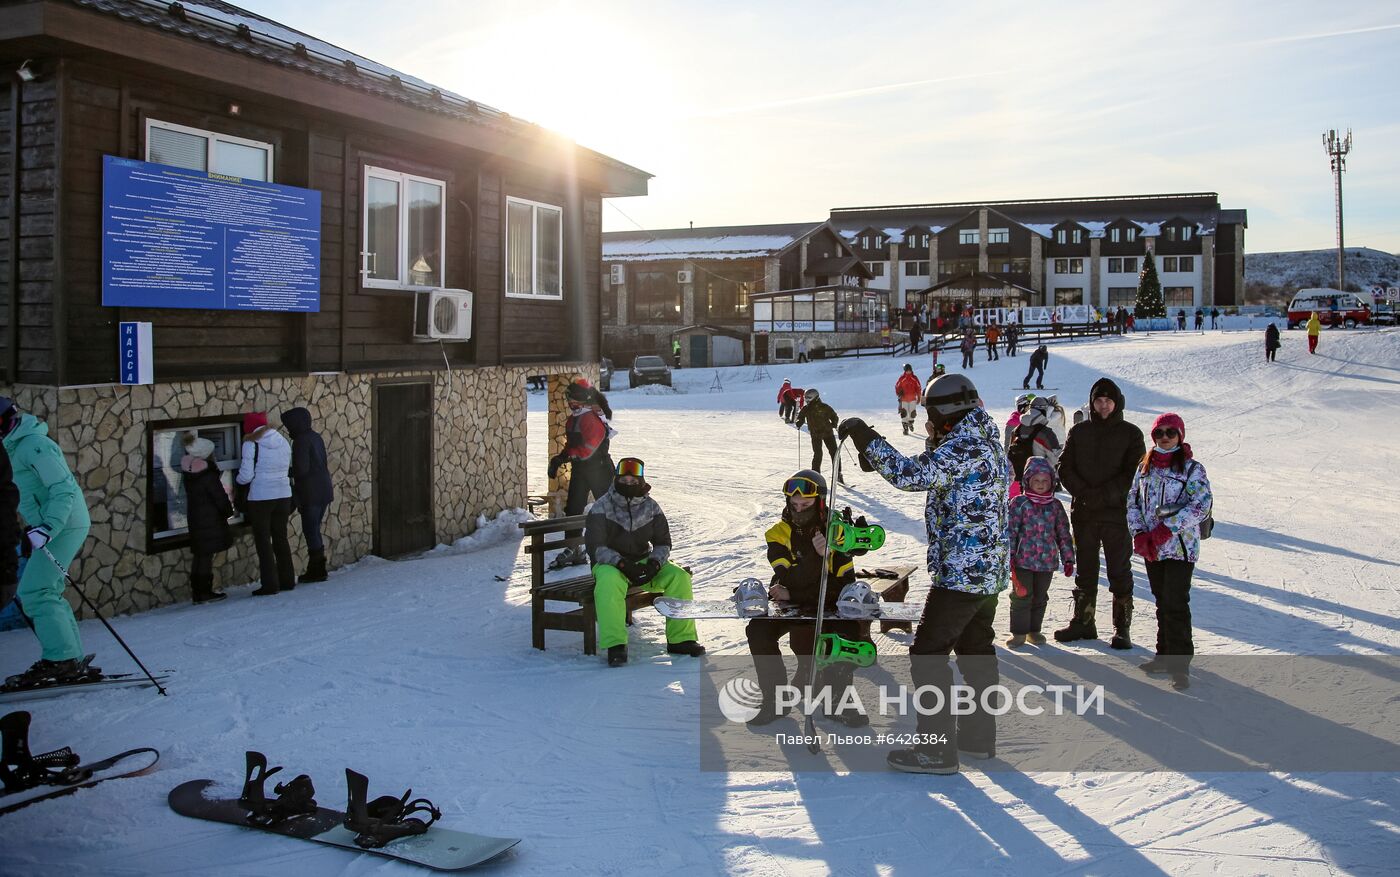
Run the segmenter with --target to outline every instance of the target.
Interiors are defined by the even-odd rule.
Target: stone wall
[[[0,384],[0,394],[13,396],[21,409],[45,419],[83,489],[93,521],[90,537],[71,567],[72,576],[104,613],[126,613],[190,599],[188,548],[147,554],[148,423],[218,415],[237,420],[248,411],[266,411],[277,426],[281,410],[306,406],[327,447],[336,494],[322,527],[332,569],[370,554],[373,543],[373,387],[378,381],[420,378],[434,384],[435,542],[446,543],[471,533],[479,516],[527,506],[526,376],[536,374],[557,375],[552,384],[581,373],[596,382],[598,365],[561,364],[544,366],[496,367],[427,372],[331,373],[304,376],[179,382],[142,386],[105,385],[61,388]],[[215,559],[216,586],[236,585],[258,580],[258,567],[250,531],[239,528],[232,548]],[[306,551],[297,517],[293,516],[290,536],[298,570],[305,566]],[[550,412],[550,447],[562,445],[563,417]],[[70,588],[69,598],[81,615],[88,614]],[[552,407],[563,400],[551,392]]]

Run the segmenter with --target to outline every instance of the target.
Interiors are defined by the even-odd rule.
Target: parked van
[[[1372,320],[1371,304],[1360,295],[1326,288],[1300,289],[1289,305],[1287,313],[1287,324],[1289,329],[1293,329],[1307,322],[1312,312],[1316,312],[1322,325],[1340,325],[1351,328],[1359,324],[1369,324]]]

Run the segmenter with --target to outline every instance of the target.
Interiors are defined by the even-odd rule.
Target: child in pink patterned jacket
[[[1073,576],[1074,546],[1067,514],[1062,504],[1054,495],[1054,471],[1049,461],[1041,457],[1031,457],[1026,463],[1023,475],[1023,492],[1011,500],[1009,509],[1010,557],[1013,572],[1010,615],[1011,636],[1005,643],[1010,648],[1020,647],[1028,641],[1037,645],[1046,643],[1041,628],[1048,600],[1048,591],[1055,569],[1062,569],[1066,576]]]

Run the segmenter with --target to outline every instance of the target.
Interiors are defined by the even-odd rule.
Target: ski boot
[[[6,793],[14,793],[40,785],[51,784],[60,785],[83,781],[85,771],[75,769],[79,764],[80,758],[68,747],[37,755],[30,754],[28,737],[31,715],[28,711],[17,711],[0,718],[0,783]]]
[[[1075,588],[1073,592],[1074,613],[1070,622],[1066,627],[1054,632],[1055,639],[1059,642],[1070,642],[1087,639],[1097,639],[1097,632],[1095,622],[1095,603],[1096,593],[1088,593]]]
[[[71,684],[96,681],[101,678],[101,669],[89,666],[95,655],[89,654],[80,659],[71,659],[59,661],[40,659],[23,673],[10,676],[0,688],[0,692],[7,692],[47,687],[52,685]]]
[[[295,817],[314,814],[318,810],[314,795],[314,787],[308,775],[302,774],[289,782],[275,784],[274,791],[278,798],[267,800],[263,787],[266,779],[282,770],[280,766],[267,770],[267,759],[261,752],[247,751],[245,756],[246,762],[245,786],[238,803],[249,811],[248,823],[261,826],[270,826]]]
[[[626,644],[608,647],[607,662],[608,667],[620,667],[626,665],[628,658]]]
[[[357,846],[367,849],[378,849],[399,838],[423,834],[441,817],[441,811],[426,798],[410,800],[411,788],[399,798],[383,796],[367,802],[368,777],[346,768],[348,801],[344,826],[356,834],[354,841]],[[429,814],[427,822],[411,815],[419,812]]]
[[[921,747],[894,750],[887,755],[887,764],[894,769],[906,772],[945,775],[958,774],[960,767],[956,752],[936,751]]]
[[[1120,650],[1127,650],[1132,648],[1130,637],[1130,629],[1133,611],[1133,600],[1131,596],[1119,596],[1115,595],[1113,599],[1112,610],[1115,632],[1110,642],[1111,649]]]
[[[555,557],[548,566],[548,570],[558,570],[567,567],[586,563],[588,559],[586,552],[581,546],[572,546],[566,548]]]
[[[689,640],[684,642],[672,643],[667,642],[667,654],[685,655],[693,657],[704,656],[706,649],[695,640]]]

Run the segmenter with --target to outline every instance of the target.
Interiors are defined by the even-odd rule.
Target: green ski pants
[[[84,653],[75,616],[63,593],[65,586],[63,575],[41,548],[35,551],[26,564],[17,592],[24,613],[31,621],[42,648],[42,658],[57,661],[82,658]],[[89,525],[60,530],[45,546],[58,562],[68,568],[88,535]]]
[[[603,649],[626,644],[628,639],[626,620],[626,596],[631,583],[614,565],[598,564],[592,567],[595,584],[595,609],[598,621],[598,646]],[[668,561],[661,568],[656,577],[641,587],[650,592],[661,592],[670,597],[686,600],[692,599],[692,585],[690,573]],[[697,640],[695,621],[691,619],[667,619],[665,625],[667,643],[677,643]]]

